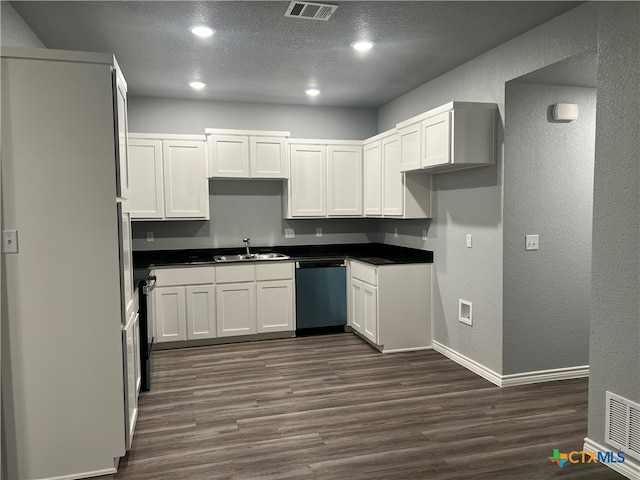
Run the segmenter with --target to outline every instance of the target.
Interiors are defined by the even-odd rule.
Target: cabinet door
[[[208,136],[208,142],[210,161],[210,172],[209,176],[214,177],[249,178],[249,140],[247,136],[241,135],[219,135],[215,134]]]
[[[420,154],[421,150],[421,123],[418,122],[414,124],[404,127],[399,130],[400,146],[400,171],[404,172],[412,170],[419,170],[421,167],[421,158]]]
[[[129,172],[130,196],[129,207],[132,219],[162,219],[164,214],[163,172],[162,157],[162,144],[161,140],[130,139],[129,144]]]
[[[422,168],[446,164],[450,163],[450,112],[445,112],[422,121]]]
[[[116,107],[117,135],[117,159],[118,163],[117,168],[117,191],[116,195],[121,198],[129,199],[130,193],[129,164],[128,147],[128,129],[127,106],[127,94],[126,85],[119,71],[114,71],[115,83]]]
[[[363,188],[364,203],[363,210],[365,216],[380,216],[382,213],[382,165],[381,142],[377,141],[364,146],[363,151],[363,179],[364,177]]]
[[[362,148],[358,146],[328,146],[327,151],[328,172],[327,179],[327,212],[329,216],[362,216]]]
[[[163,149],[164,182],[165,204],[165,218],[186,218],[209,219],[209,212],[208,181],[206,175],[206,161],[204,149],[204,142],[194,141],[163,140]]]
[[[171,341],[181,341],[186,340],[186,320],[185,287],[160,287],[155,289],[152,293],[154,297],[154,321],[155,341],[159,343]]]
[[[126,387],[127,429],[125,436],[127,451],[131,448],[138,410],[138,392],[136,382],[136,355],[139,355],[139,350],[136,349],[135,336],[135,328],[138,323],[138,314],[136,311],[129,320],[124,331],[126,354],[125,359]]]
[[[287,142],[286,138],[280,137],[266,137],[258,136],[249,138],[250,177],[255,178],[288,178],[287,157]]]
[[[398,135],[394,135],[381,140],[382,156],[382,214],[386,216],[402,216],[404,212],[404,173],[400,171],[400,144]]]
[[[363,283],[357,280],[353,279],[351,281],[351,303],[350,322],[350,326],[359,333],[363,333],[364,329],[364,298]]]
[[[362,287],[362,305],[363,313],[362,318],[363,324],[363,328],[362,332],[366,338],[376,344],[378,343],[378,319],[377,288],[363,282]]]
[[[215,287],[212,285],[200,285],[196,286],[186,286],[186,306],[187,340],[210,338],[215,338],[217,334],[216,329]]]
[[[141,355],[140,330],[139,313],[136,313],[134,323],[134,362],[135,380],[136,392],[139,393],[141,389],[141,376],[142,366]]]
[[[258,333],[270,332],[289,331],[294,330],[293,307],[294,303],[293,286],[293,280],[282,280],[278,281],[271,281],[257,282],[257,329]]]
[[[256,291],[254,282],[249,282],[245,283],[238,283],[220,284],[216,285],[216,310],[217,332],[219,337],[224,337],[242,335],[255,334],[257,330],[256,323],[256,314],[255,303]]]
[[[326,206],[326,147],[319,145],[299,145],[291,145],[291,154],[290,199],[292,216],[306,217],[321,216],[326,216],[327,211]]]

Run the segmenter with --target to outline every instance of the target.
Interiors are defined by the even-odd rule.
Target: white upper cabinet
[[[204,137],[195,135],[129,134],[129,163],[131,218],[135,220],[172,220],[209,219],[209,195]]]
[[[342,146],[330,144],[327,148],[327,210],[328,216],[361,216],[363,212],[362,207],[362,147],[347,145]]]
[[[169,140],[163,140],[163,149],[164,188],[165,196],[165,218],[209,218],[208,182],[206,175],[206,162],[204,142]]]
[[[364,215],[400,218],[431,218],[431,177],[421,172],[408,174],[401,172],[401,135],[394,129],[380,134],[364,141],[364,170],[363,174],[364,192]]]
[[[412,118],[397,125],[401,140],[401,171],[424,169],[432,173],[444,172],[467,168],[490,165],[495,162],[497,105],[488,103],[452,102]]]
[[[209,153],[209,176],[216,178],[277,178],[284,179],[288,178],[287,145],[288,132],[281,132],[216,129],[205,129]]]
[[[288,218],[295,217],[362,216],[362,143],[358,141],[304,140],[296,140],[290,143],[290,177],[287,194],[285,198],[285,211]]]

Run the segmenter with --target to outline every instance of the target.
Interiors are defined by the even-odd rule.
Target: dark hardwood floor
[[[116,480],[150,479],[317,480],[579,479],[607,480],[625,478],[601,464],[575,464],[560,468],[548,460],[555,447],[563,453],[582,449],[587,423],[587,379],[580,379],[500,389],[434,351],[381,355],[350,333],[161,351],[155,352],[152,391],[141,394],[138,423],[131,452],[122,460]]]

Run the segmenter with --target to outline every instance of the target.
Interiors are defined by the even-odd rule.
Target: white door
[[[362,282],[352,278],[351,283],[351,313],[350,317],[351,327],[359,333],[364,333],[364,294]]]
[[[292,216],[310,217],[315,216],[326,216],[326,147],[319,145],[291,145],[290,199]]]
[[[210,177],[249,178],[249,141],[247,136],[243,135],[219,135],[216,134],[208,136],[208,143],[210,159]]]
[[[217,332],[219,337],[223,337],[254,334],[257,332],[256,321],[256,310],[255,305],[256,291],[254,282],[247,282],[245,283],[238,283],[220,284],[216,285],[216,312]]]
[[[139,393],[141,389],[141,373],[142,367],[140,341],[140,336],[139,315],[136,311],[134,322],[134,360],[135,382],[136,392]]]
[[[136,354],[141,353],[136,349],[135,334],[135,328],[138,324],[138,311],[131,315],[125,329],[125,346],[126,350],[125,355],[126,389],[127,417],[126,446],[127,450],[131,449],[131,443],[133,440],[133,433],[135,429],[138,416],[138,391],[136,383]]]
[[[119,72],[114,71],[115,79],[116,111],[117,125],[118,172],[117,187],[117,196],[121,198],[129,198],[130,194],[129,164],[128,151],[128,128],[127,105],[127,94],[126,85]]]
[[[252,178],[288,178],[287,159],[287,140],[283,137],[267,137],[258,136],[249,138],[250,173]]]
[[[186,334],[186,316],[185,293],[185,287],[177,286],[179,287],[158,287],[151,293],[154,297],[154,321],[155,341],[159,343],[171,341],[182,341],[187,339]]]
[[[404,212],[404,173],[400,171],[400,144],[398,135],[394,135],[381,140],[382,155],[382,181],[383,187],[382,192],[382,214],[386,216],[402,216]]]
[[[162,144],[161,140],[129,139],[129,183],[130,187],[129,198],[129,207],[132,219],[162,219],[164,215],[163,170],[162,159]]]
[[[421,167],[421,122],[416,123],[399,129],[400,147],[400,171],[406,172],[412,170],[419,170]]]
[[[215,289],[214,285],[199,285],[195,286],[186,286],[186,303],[187,339],[190,340],[208,338],[213,338],[217,337],[216,326]]]
[[[294,309],[293,280],[278,280],[272,281],[257,282],[257,329],[258,333],[270,332],[289,331],[294,330]]]
[[[376,344],[378,343],[378,330],[377,287],[376,287],[363,283],[362,286],[363,323],[364,321],[362,333],[371,341]]]
[[[328,146],[327,153],[328,168],[327,173],[327,212],[329,216],[362,216],[362,148],[358,146]]]
[[[422,121],[422,168],[426,167],[446,164],[450,163],[450,112],[445,112]]]
[[[381,142],[377,141],[364,146],[363,151],[363,158],[364,168],[363,179],[364,177],[363,187],[364,205],[363,210],[365,216],[380,216],[382,213],[382,168]]]
[[[165,218],[192,218],[209,219],[208,181],[206,175],[206,163],[204,142],[196,141],[163,140],[163,149],[164,182],[165,204]]]

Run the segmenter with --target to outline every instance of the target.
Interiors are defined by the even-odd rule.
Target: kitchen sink
[[[286,255],[279,253],[258,253],[256,254],[238,254],[219,256],[215,256],[214,259],[215,262],[228,262],[249,261],[272,260],[283,260],[291,258]]]

